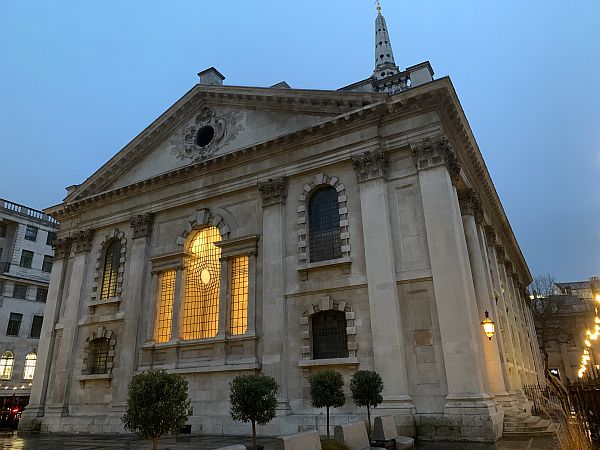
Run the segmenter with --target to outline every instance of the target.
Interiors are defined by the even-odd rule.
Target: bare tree
[[[570,320],[565,320],[570,311],[572,304],[565,301],[565,296],[557,295],[554,277],[548,274],[544,275],[536,276],[529,287],[529,291],[531,299],[531,307],[541,352],[544,357],[544,370],[548,371],[548,348],[553,342],[559,345],[569,342],[574,337]]]

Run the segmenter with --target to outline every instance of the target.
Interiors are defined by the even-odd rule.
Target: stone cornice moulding
[[[261,235],[256,234],[222,240],[213,244],[221,249],[221,258],[228,258],[243,255],[247,255],[249,256],[257,254],[258,242]]]
[[[152,268],[151,273],[154,274],[167,270],[179,270],[185,268],[185,260],[187,257],[192,255],[189,251],[183,251],[157,255],[150,258],[151,266]]]

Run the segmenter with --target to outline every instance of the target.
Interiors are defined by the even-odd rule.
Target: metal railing
[[[53,225],[58,226],[58,221],[41,211],[31,208],[0,198],[0,209],[2,209],[25,216],[48,222]]]

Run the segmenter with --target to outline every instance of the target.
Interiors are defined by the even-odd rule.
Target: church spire
[[[400,71],[398,67],[395,63],[391,43],[388,32],[385,19],[381,13],[381,5],[379,0],[377,0],[376,5],[378,12],[375,25],[376,34],[375,37],[375,68],[373,76],[377,81],[387,77],[398,74]]]

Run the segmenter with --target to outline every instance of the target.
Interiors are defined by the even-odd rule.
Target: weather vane
[[[376,8],[379,14],[381,11],[381,5],[380,0],[376,0],[375,2],[376,6]]]

